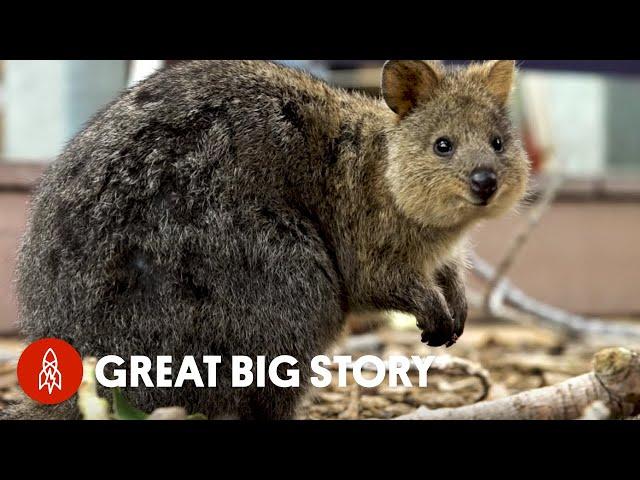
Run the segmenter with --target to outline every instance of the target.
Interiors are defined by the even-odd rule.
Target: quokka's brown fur
[[[84,355],[173,355],[223,355],[216,388],[129,388],[124,393],[140,409],[177,405],[214,417],[231,415],[243,418],[286,418],[292,416],[303,389],[261,388],[230,388],[230,355],[291,355],[298,359],[303,383],[309,377],[309,359],[323,352],[338,335],[348,312],[395,309],[415,315],[428,345],[451,344],[461,335],[467,313],[461,274],[464,234],[474,222],[509,210],[524,193],[528,169],[527,158],[509,120],[507,104],[514,73],[514,62],[494,61],[451,70],[436,62],[389,61],[383,71],[383,99],[377,100],[333,88],[303,73],[262,61],[192,61],[161,71],[123,94],[91,122],[48,169],[33,203],[29,225],[20,254],[18,276],[22,329],[27,338],[56,337],[67,340]],[[77,413],[72,401],[55,408],[23,404],[8,412],[9,417],[75,417]],[[496,172],[497,190],[489,200],[480,202],[469,186],[470,175],[480,167]],[[446,137],[454,149],[444,157],[434,150],[434,141]],[[502,140],[503,151],[495,151],[496,136]]]

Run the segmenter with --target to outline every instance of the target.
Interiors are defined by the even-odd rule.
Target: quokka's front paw
[[[422,331],[421,341],[427,345],[436,347],[444,345],[450,346],[456,341],[458,336],[456,333],[457,325],[448,307],[444,301],[436,301],[427,308],[425,312],[417,320],[417,325]]]
[[[467,304],[466,297],[462,291],[460,295],[456,295],[455,298],[448,301],[448,306],[453,318],[454,328],[454,334],[451,343],[447,344],[447,347],[453,345],[462,334],[463,333],[467,315]]]

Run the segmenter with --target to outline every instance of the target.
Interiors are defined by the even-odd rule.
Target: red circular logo
[[[32,343],[22,352],[17,365],[17,374],[19,383],[24,392],[35,401],[46,404],[57,404],[70,398],[79,388],[83,374],[83,367],[80,355],[70,344],[62,340],[53,338],[45,338]]]

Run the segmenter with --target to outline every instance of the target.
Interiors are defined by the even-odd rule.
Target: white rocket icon
[[[58,369],[58,359],[53,349],[49,348],[45,353],[42,360],[42,369],[39,375],[39,390],[42,390],[46,386],[50,395],[55,387],[62,391],[62,377],[61,373]]]

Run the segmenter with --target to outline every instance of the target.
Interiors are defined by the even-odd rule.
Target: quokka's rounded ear
[[[428,99],[440,81],[442,74],[438,65],[418,60],[389,60],[384,64],[381,85],[382,95],[388,107],[402,118],[408,114],[416,105],[419,101]]]
[[[495,96],[502,105],[506,104],[509,100],[510,94],[513,88],[516,70],[515,60],[494,60],[485,63],[484,67],[487,84],[490,92]]]

